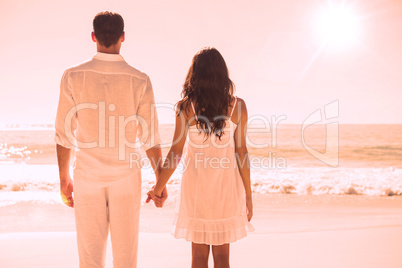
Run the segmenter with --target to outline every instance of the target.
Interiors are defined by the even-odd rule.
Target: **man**
[[[110,12],[101,12],[96,15],[93,21],[92,41],[96,42],[97,53],[91,60],[66,70],[62,76],[59,101],[55,125],[55,138],[60,178],[60,189],[63,202],[74,209],[80,268],[104,267],[107,239],[110,228],[113,256],[113,267],[136,267],[137,257],[140,207],[141,203],[141,176],[138,149],[140,144],[146,152],[157,177],[162,164],[157,114],[154,104],[154,94],[149,77],[126,63],[120,53],[121,44],[125,38],[123,18],[119,14]],[[72,194],[73,190],[73,182],[69,174],[70,155],[75,149],[74,174],[74,199]],[[157,206],[161,207],[168,196],[165,188],[162,198],[154,200]],[[141,142],[136,142],[137,136]]]

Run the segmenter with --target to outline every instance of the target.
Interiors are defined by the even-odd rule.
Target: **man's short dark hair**
[[[122,34],[124,30],[124,21],[121,15],[113,12],[105,11],[106,12],[101,12],[96,15],[93,21],[93,30],[96,38],[99,44],[103,46],[108,47],[117,43]]]

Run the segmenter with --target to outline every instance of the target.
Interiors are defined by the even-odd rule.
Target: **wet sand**
[[[254,217],[252,222],[256,230],[246,238],[231,244],[231,267],[369,267],[401,267],[402,259],[400,252],[402,245],[402,196],[376,197],[353,195],[334,196],[330,195],[268,195],[254,194]],[[0,261],[1,267],[78,267],[78,255],[76,247],[73,209],[67,207],[62,204],[46,205],[29,202],[20,202],[13,205],[0,208]],[[176,240],[170,234],[175,200],[173,197],[162,210],[150,204],[142,206],[140,226],[140,238],[138,267],[191,267],[190,243],[183,240]],[[105,267],[112,267],[112,258],[111,245],[109,240]]]

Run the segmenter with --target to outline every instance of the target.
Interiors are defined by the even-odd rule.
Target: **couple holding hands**
[[[192,268],[208,267],[208,259],[211,248],[216,268],[229,267],[229,254],[230,244],[246,236],[248,231],[254,231],[250,221],[253,215],[252,194],[250,182],[250,167],[246,143],[248,114],[245,102],[234,95],[234,85],[230,79],[227,66],[221,54],[214,48],[204,48],[194,56],[183,86],[180,99],[176,105],[175,129],[172,145],[164,161],[162,159],[158,122],[152,86],[148,76],[126,63],[120,53],[121,45],[125,38],[123,18],[118,14],[111,12],[101,12],[94,17],[92,38],[97,46],[97,53],[91,60],[66,70],[63,75],[60,88],[60,95],[55,126],[56,130],[55,137],[60,177],[60,192],[64,203],[74,209],[80,267],[104,267],[107,236],[110,229],[114,267],[136,267],[138,246],[139,218],[141,203],[141,170],[128,167],[127,157],[122,159],[116,142],[121,141],[109,132],[116,126],[116,115],[120,123],[126,122],[124,131],[127,136],[139,137],[156,174],[156,184],[147,194],[147,203],[153,201],[157,207],[162,207],[167,197],[166,184],[182,159],[187,162],[186,168],[182,173],[180,192],[174,218],[174,238],[183,238],[192,243]],[[70,154],[75,150],[74,181],[69,176]],[[132,124],[124,119],[134,115],[146,124]],[[107,107],[108,117],[96,111],[102,106]],[[132,149],[126,148],[124,156],[130,153]]]

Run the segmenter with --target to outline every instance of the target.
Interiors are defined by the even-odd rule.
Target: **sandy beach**
[[[389,197],[350,195],[270,195],[254,194],[255,215],[252,222],[257,230],[244,239],[232,244],[231,255],[231,267],[369,267],[401,267],[402,259],[400,252],[402,245],[402,196]],[[0,227],[0,267],[78,267],[78,255],[76,247],[73,209],[67,207],[62,204],[44,205],[28,202],[20,202],[14,205],[3,207],[0,211],[0,218],[2,223]],[[175,201],[173,197],[162,210],[148,204],[142,206],[140,226],[140,239],[138,267],[190,267],[190,242],[174,239],[170,233]],[[112,252],[109,238],[106,267],[112,267]]]

